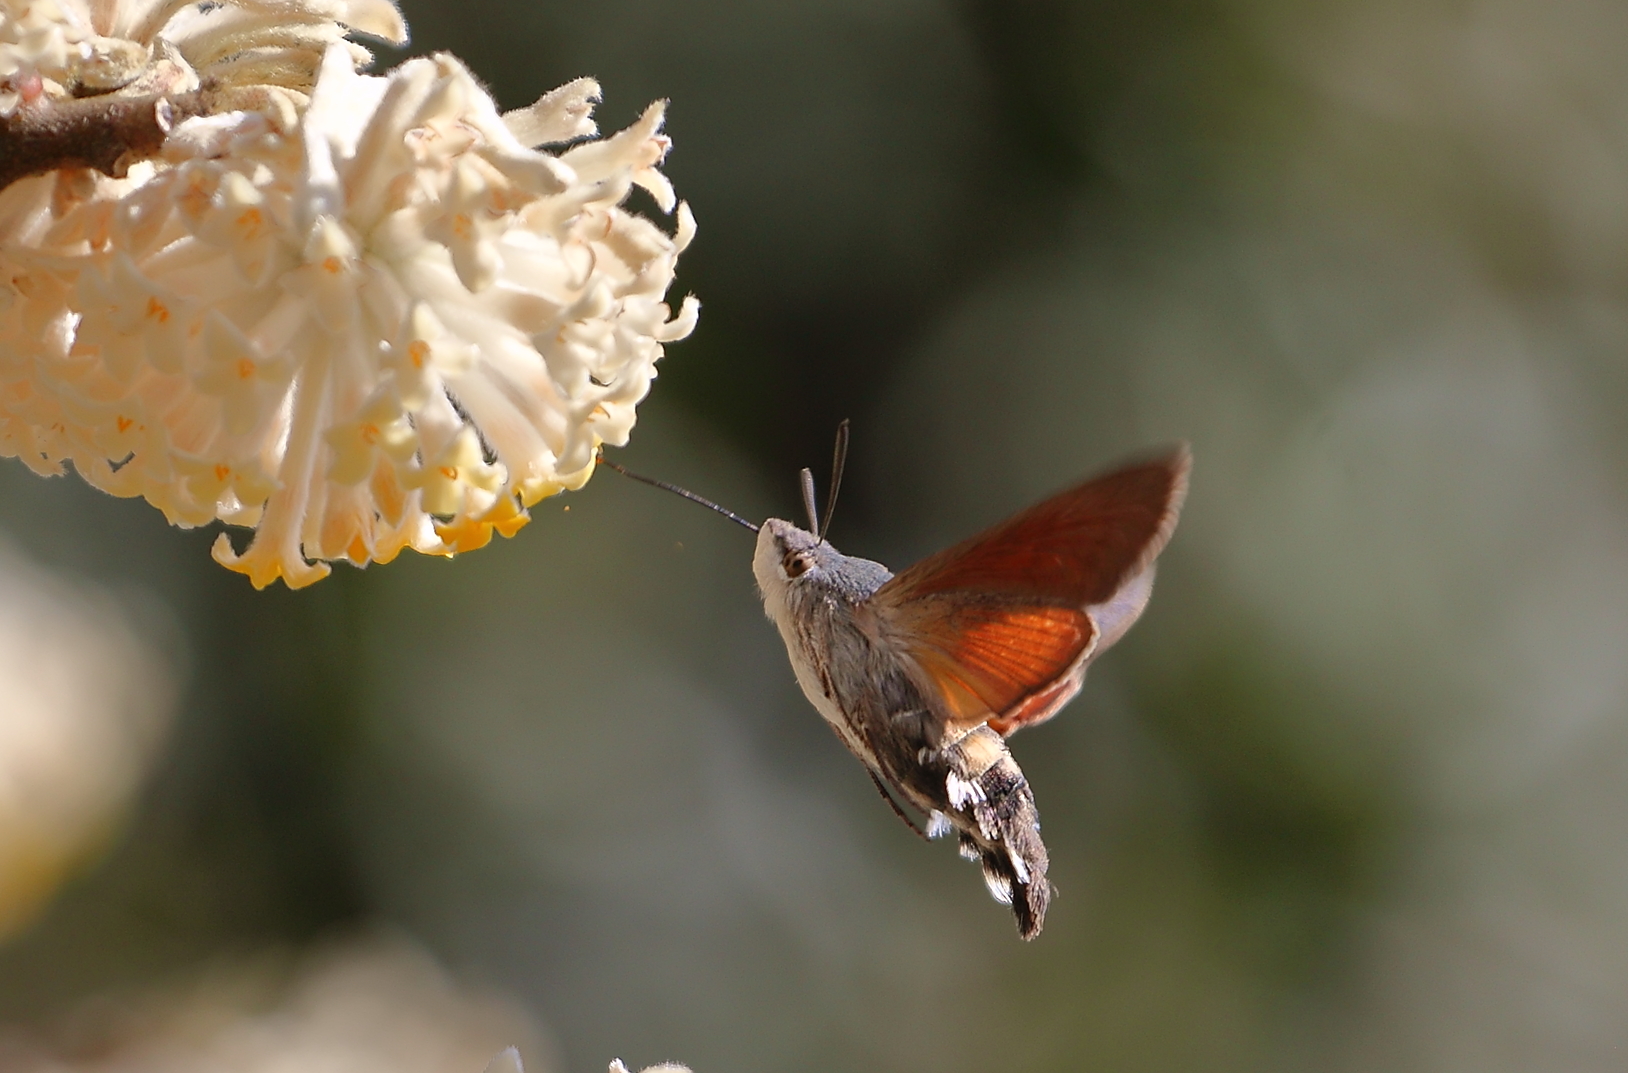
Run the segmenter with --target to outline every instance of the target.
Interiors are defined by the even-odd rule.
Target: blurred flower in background
[[[1045,816],[1059,896],[1041,942],[1024,947],[954,859],[908,838],[800,695],[750,586],[750,542],[720,519],[644,487],[605,480],[533,509],[532,529],[477,556],[341,574],[305,593],[252,593],[198,559],[215,534],[164,531],[155,512],[21,471],[0,472],[0,521],[32,559],[112,587],[138,580],[182,623],[193,666],[178,729],[124,837],[0,951],[0,1013],[18,1032],[42,1030],[90,996],[167,978],[228,951],[314,943],[334,928],[382,917],[420,940],[452,977],[499,987],[549,1027],[568,1070],[681,1056],[706,1073],[787,1070],[1616,1070],[1628,1038],[1628,883],[1619,867],[1628,812],[1628,439],[1620,416],[1628,378],[1628,8],[1587,0],[1278,6],[1249,0],[1111,4],[614,2],[592,5],[427,2],[406,9],[424,48],[456,50],[509,108],[584,70],[618,88],[607,129],[642,122],[627,102],[669,98],[683,151],[661,166],[706,220],[708,241],[684,252],[685,285],[709,296],[707,322],[670,362],[625,461],[758,517],[796,510],[795,468],[824,458],[837,419],[856,422],[837,545],[899,567],[1126,453],[1180,437],[1195,443],[1194,490],[1147,616],[1060,718],[1012,740]]]
[[[193,976],[128,996],[103,995],[66,1017],[50,1034],[0,1031],[0,1061],[10,1073],[181,1073],[228,1069],[241,1073],[271,1073],[284,1070],[343,1070],[347,1073],[447,1073],[483,1070],[494,1053],[512,1046],[529,1059],[529,1069],[546,1073],[553,1066],[537,1024],[522,1010],[499,995],[455,985],[425,952],[397,936],[363,936],[330,942],[298,956],[275,953],[220,962]]]
[[[178,654],[158,647],[165,637],[96,586],[72,583],[32,564],[8,547],[0,545],[0,939],[13,934],[29,923],[68,875],[105,847],[140,784],[172,718],[177,689]]]

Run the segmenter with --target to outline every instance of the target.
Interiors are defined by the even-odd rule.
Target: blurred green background
[[[178,714],[133,813],[33,924],[0,947],[0,1021],[40,1034],[85,1003],[243,952],[304,946],[378,920],[413,938],[461,980],[513,996],[553,1040],[526,1057],[545,1072],[681,1058],[702,1073],[802,1071],[1617,1070],[1628,1043],[1628,432],[1628,6],[1603,0],[868,1],[612,0],[588,4],[421,0],[405,4],[415,51],[453,50],[512,108],[579,74],[603,81],[602,129],[619,129],[655,97],[671,98],[669,174],[701,225],[678,279],[705,302],[696,335],[672,347],[623,460],[756,516],[796,516],[796,468],[824,465],[836,421],[854,419],[854,450],[833,541],[896,568],[1126,454],[1182,438],[1195,445],[1194,489],[1147,615],[1058,720],[1013,739],[1043,813],[1059,894],[1040,940],[1023,945],[970,866],[906,833],[803,698],[752,590],[749,537],[703,511],[606,473],[581,492],[543,503],[518,537],[449,563],[410,557],[302,590],[258,592],[208,559],[213,532],[172,532],[148,506],[0,467],[0,522],[20,564],[112,601],[180,692]]]

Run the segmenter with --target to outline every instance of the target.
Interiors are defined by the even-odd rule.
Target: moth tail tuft
[[[1003,832],[1002,843],[985,851],[981,861],[987,886],[995,900],[1012,908],[1021,939],[1032,940],[1041,932],[1052,892],[1052,887],[1046,874],[1047,854],[1036,827],[1029,827],[1026,838],[1017,831]]]
[[[1040,933],[1053,889],[1047,876],[1050,858],[1041,837],[1039,816],[1031,790],[1016,763],[1007,754],[978,779],[984,800],[971,808],[980,830],[988,839],[976,847],[992,897],[1012,908],[1021,937],[1028,941]]]

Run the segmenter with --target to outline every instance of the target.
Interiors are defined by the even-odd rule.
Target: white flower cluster
[[[221,5],[189,0],[0,0],[0,115],[11,115],[20,104],[115,92],[190,92],[207,83],[217,92],[216,109],[255,108],[272,112],[287,126],[308,97],[323,53],[332,44],[343,43],[360,66],[372,59],[367,49],[344,40],[347,31],[354,30],[400,45],[406,41],[406,26],[391,0],[239,0]]]
[[[699,309],[691,297],[675,317],[663,300],[695,224],[658,169],[668,147],[660,102],[619,135],[591,141],[596,83],[577,81],[505,116],[454,57],[416,58],[379,77],[358,74],[355,46],[338,38],[323,43],[307,99],[290,80],[272,107],[238,107],[178,123],[159,159],[134,165],[123,180],[65,172],[20,181],[0,193],[0,450],[46,474],[68,462],[92,484],[118,496],[143,496],[183,527],[219,520],[257,528],[241,554],[222,533],[214,556],[262,587],[279,578],[296,588],[326,576],[326,560],[389,561],[404,547],[439,555],[474,549],[525,524],[527,506],[590,478],[600,444],[624,444],[666,343],[690,333]],[[620,206],[637,185],[678,218],[674,235]],[[221,13],[170,3],[148,14],[187,27]],[[245,26],[295,3],[232,5]],[[351,19],[367,3],[296,6]],[[534,147],[573,142],[558,154]],[[389,29],[374,11],[367,28]]]

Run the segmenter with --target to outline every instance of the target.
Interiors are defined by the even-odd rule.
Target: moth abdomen
[[[961,855],[981,864],[986,884],[995,900],[1012,908],[1022,938],[1031,939],[1040,932],[1050,899],[1049,856],[1041,838],[1038,812],[1028,781],[998,735],[982,726],[943,751],[949,763],[944,785],[951,820],[959,830]]]

